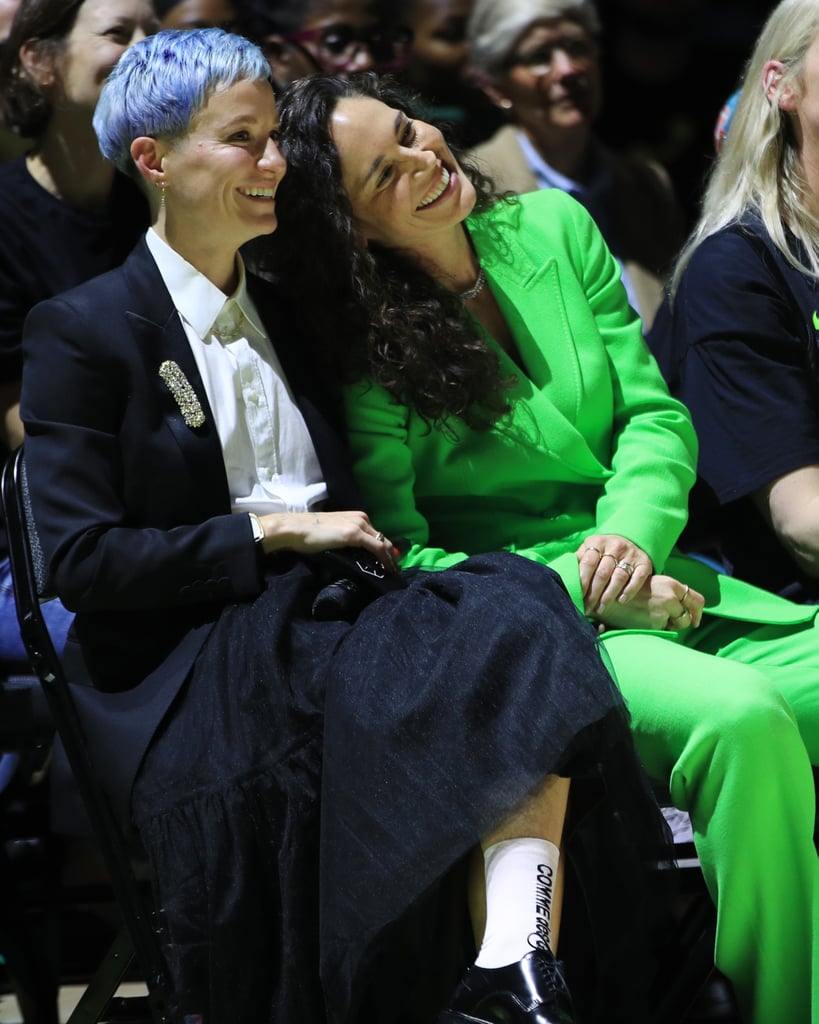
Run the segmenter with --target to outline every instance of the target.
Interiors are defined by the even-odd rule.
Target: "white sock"
[[[496,968],[515,963],[533,949],[551,949],[551,910],[559,859],[559,848],[548,840],[535,838],[523,838],[497,842],[484,851],[486,886],[486,930],[475,965],[484,968]]]

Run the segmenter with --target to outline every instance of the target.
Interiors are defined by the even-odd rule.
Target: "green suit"
[[[435,569],[454,564],[471,553],[505,548],[550,565],[560,574],[579,609],[583,608],[576,549],[592,533],[621,534],[648,552],[657,571],[666,571],[706,595],[706,614],[700,629],[677,632],[609,631],[603,639],[631,713],[636,746],[650,773],[668,783],[674,803],[690,812],[704,874],[719,909],[715,961],[733,981],[746,1020],[755,1024],[807,1024],[811,1016],[818,861],[813,844],[814,794],[811,765],[819,763],[819,634],[815,608],[797,605],[722,575],[672,550],[686,519],[687,493],[694,479],[696,440],[686,408],[670,397],[624,296],[617,266],[585,210],[561,192],[547,189],[469,220],[471,237],[520,352],[521,367],[498,348],[504,374],[516,374],[511,413],[488,432],[470,430],[459,420],[450,424],[456,436],[427,426],[378,387],[364,382],[348,391],[348,418],[357,471],[372,521],[388,535],[413,541],[403,565]]]

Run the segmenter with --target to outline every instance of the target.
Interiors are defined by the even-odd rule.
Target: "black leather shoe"
[[[575,1024],[572,1000],[563,974],[562,965],[550,952],[535,950],[525,955],[518,963],[495,969],[470,967],[455,992],[449,1008],[441,1013],[437,1024]]]

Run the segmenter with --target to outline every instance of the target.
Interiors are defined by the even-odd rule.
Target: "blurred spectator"
[[[23,441],[18,409],[22,368],[21,341],[23,322],[32,305],[119,264],[142,234],[148,222],[147,206],[136,185],[120,174],[101,156],[91,120],[103,80],[127,46],[158,27],[150,0],[21,0],[0,60],[0,91],[4,121],[22,136],[32,139],[30,152],[0,167],[0,337],[0,437],[9,450]],[[0,546],[0,661],[27,663],[16,623],[4,537]],[[45,605],[57,642],[64,638],[70,617],[56,601]]]
[[[773,10],[752,53],[730,125],[703,198],[702,213],[681,255],[649,341],[674,394],[689,407],[700,441],[697,488],[692,492],[690,523],[684,540],[697,550],[709,539],[716,542],[735,576],[800,599],[819,603],[819,360],[817,356],[819,257],[819,176],[817,172],[817,132],[819,128],[819,7],[814,0],[784,0]]]
[[[229,31],[233,28],[235,13],[234,4],[228,0],[154,0],[154,7],[162,28],[186,30],[198,28],[219,27]]]
[[[508,115],[510,122],[473,152],[500,188],[520,193],[547,187],[561,187],[588,208],[623,270],[623,278],[631,303],[649,326],[662,297],[663,280],[683,240],[684,220],[667,173],[660,165],[613,152],[602,144],[593,129],[602,103],[599,18],[592,0],[475,0],[468,28],[472,64],[489,98]]]
[[[317,71],[345,76],[359,71],[396,72],[405,67],[410,47],[411,35],[380,7],[378,0],[242,0],[237,9],[236,30],[261,46],[268,57],[276,86],[280,88],[292,81]]]
[[[771,0],[604,0],[599,6],[604,42],[602,57],[606,102],[596,126],[601,139],[621,151],[660,161],[670,175],[685,212],[687,227],[696,219],[705,176],[713,160],[712,129],[726,97],[733,92],[762,23],[774,5]]]
[[[0,164],[21,154],[25,151],[27,143],[8,128],[4,120],[0,119]],[[19,0],[0,0],[0,55],[8,39],[13,19],[19,4]]]
[[[406,70],[401,77],[421,98],[430,117],[450,125],[462,145],[470,146],[487,139],[499,126],[503,119],[495,106],[475,84],[468,73],[469,44],[467,37],[467,23],[472,7],[472,0],[404,0],[395,7],[397,20],[411,29],[413,37]]]

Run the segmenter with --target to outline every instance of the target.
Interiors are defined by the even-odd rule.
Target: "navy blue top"
[[[122,263],[149,225],[147,202],[136,185],[123,175],[117,173],[106,210],[94,213],[74,208],[45,190],[29,173],[23,157],[0,166],[0,358],[0,383],[10,383],[21,379],[21,340],[24,318],[36,303],[77,285]]]
[[[792,267],[773,244],[758,218],[749,218],[714,235],[700,245],[683,274],[672,307],[666,297],[647,339],[674,394],[689,406],[700,441],[699,480],[692,495],[690,523],[682,543],[701,547],[703,541],[717,536],[736,576],[778,591],[797,581],[813,593],[819,593],[818,583],[805,576],[779,543],[750,498],[753,493],[778,477],[819,461],[819,297],[815,280]]]

